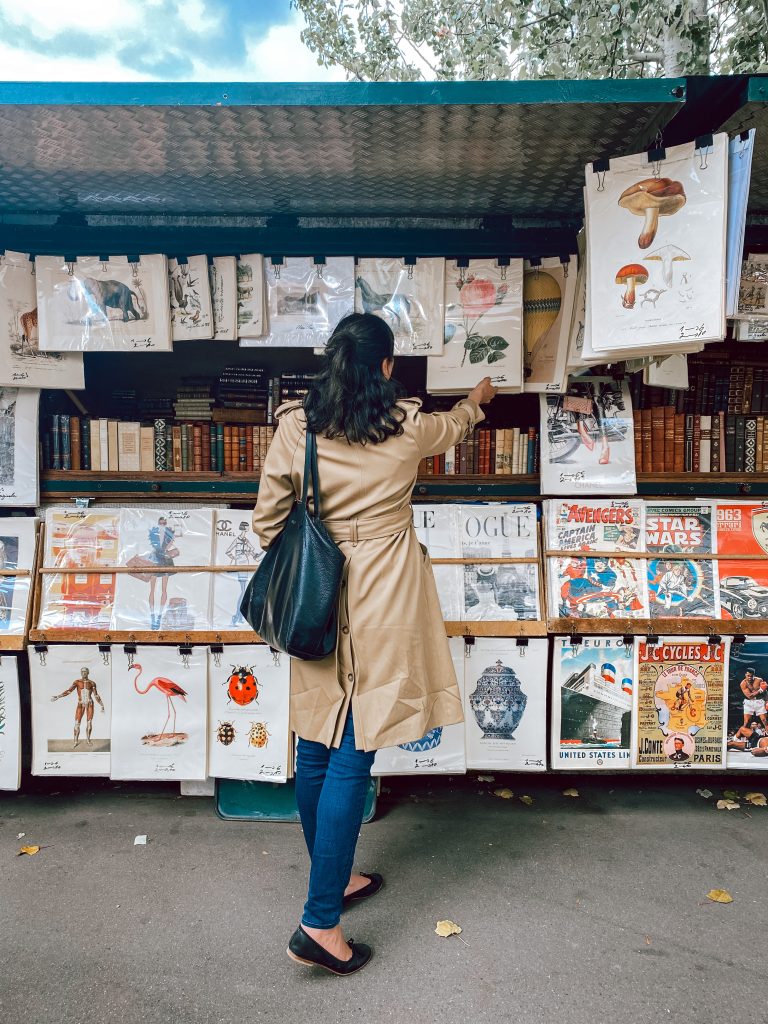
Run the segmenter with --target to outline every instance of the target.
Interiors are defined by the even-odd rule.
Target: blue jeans
[[[301,923],[309,927],[327,929],[336,926],[340,921],[344,891],[349,882],[375,753],[356,750],[352,715],[349,711],[339,749],[329,748],[319,743],[298,738],[295,793],[311,864],[308,896]]]

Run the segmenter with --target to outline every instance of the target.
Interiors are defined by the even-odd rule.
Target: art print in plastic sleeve
[[[756,130],[752,129],[730,140],[728,151],[728,194],[726,260],[726,315],[731,318],[736,314],[738,307],[739,282],[744,245],[746,221]]]
[[[525,261],[523,285],[523,327],[525,378],[524,391],[529,392],[562,392],[565,382],[567,358],[573,311],[576,296],[577,258],[571,255],[566,263],[554,258],[545,258],[535,264]]]
[[[264,554],[252,529],[250,515],[234,510],[215,510],[214,515],[214,566],[231,566],[233,571],[212,574],[212,607],[210,621],[212,629],[251,631],[250,627],[239,609],[247,586]]]
[[[264,271],[263,256],[258,254],[239,255],[237,262],[237,319],[238,337],[243,338],[258,338],[267,332],[265,309],[266,295],[264,285]]]
[[[321,347],[325,345],[338,322],[354,310],[355,270],[354,257],[328,257],[324,263],[317,263],[310,257],[285,257],[281,263],[266,262],[264,270],[268,323],[261,338],[244,340],[243,346],[264,345],[294,347]]]
[[[235,256],[223,256],[221,257],[209,257],[209,282],[212,301],[214,331],[213,340],[236,340],[238,336],[237,316],[238,312],[237,261]]]
[[[768,255],[752,255],[741,264],[738,298],[738,306],[735,315],[739,320],[768,320]]]
[[[209,599],[211,574],[204,569],[212,563],[212,509],[160,508],[145,508],[135,507],[121,510],[119,564],[136,571],[119,574],[115,598],[114,628],[120,630],[161,630],[171,632],[188,632],[207,628],[209,621]],[[177,566],[200,566],[202,571],[179,573],[164,571]]]
[[[137,262],[129,262],[126,256],[112,256],[106,261],[88,255],[70,263],[58,256],[39,256],[35,260],[40,349],[46,351],[169,351],[172,347],[171,316],[168,295],[167,261],[165,255],[141,255]]]
[[[516,259],[501,267],[496,259],[469,260],[469,267],[459,267],[456,260],[447,260],[445,267],[445,306],[444,347],[441,355],[429,358],[427,364],[427,390],[432,393],[467,394],[483,376],[489,375],[500,393],[513,393],[522,391],[523,373],[522,346],[522,296],[523,260]]]
[[[79,353],[69,354],[41,351],[39,345],[38,317],[34,265],[28,254],[7,251],[0,258],[0,384],[19,388],[80,389],[84,387],[83,356]]]
[[[697,556],[717,553],[716,503],[710,501],[684,503],[647,502],[645,506],[646,540],[646,552],[658,554],[656,558],[647,560],[647,570],[650,614],[652,618],[678,617],[689,618],[719,618],[720,610],[717,562]],[[689,558],[671,557],[685,554],[696,556]]]
[[[203,647],[194,647],[186,652],[174,646],[138,646],[135,655],[126,655],[120,650],[113,650],[112,685],[112,754],[110,778],[122,780],[202,780],[206,778],[207,748],[207,650]]]
[[[749,637],[745,643],[732,642],[729,660],[727,706],[727,767],[754,770],[768,769],[768,671],[768,638]]]
[[[36,506],[39,502],[38,455],[38,413],[40,390],[34,389],[0,388],[0,507],[25,507]]]
[[[595,174],[591,164],[586,167],[586,188],[589,258],[588,282],[592,348],[605,352],[671,343],[702,342],[722,339],[725,334],[725,260],[728,135],[718,134],[710,148],[696,150],[694,143],[668,148],[663,161],[650,163],[647,152],[612,160],[608,172]]]
[[[445,503],[436,505],[413,504],[413,524],[419,543],[423,545],[430,559],[461,558],[461,529],[459,508],[458,504]],[[463,566],[459,564],[432,564],[431,568],[436,584],[442,614],[444,621],[460,621],[463,616]]]
[[[632,707],[634,683],[634,654],[632,645],[626,646],[620,637],[585,637],[581,643],[573,644],[569,638],[555,637],[553,651],[552,688],[552,768],[564,770],[629,768]]]
[[[173,341],[209,339],[213,336],[214,325],[211,293],[207,258],[204,254],[182,258],[169,258],[168,263],[168,277]]]
[[[106,630],[112,628],[112,616],[115,593],[115,574],[109,571],[118,563],[120,511],[115,509],[93,510],[73,508],[47,508],[45,519],[45,541],[44,566],[48,568],[58,567],[71,571],[42,575],[41,605],[38,626],[41,630],[60,629],[81,629]]]
[[[546,767],[546,703],[548,644],[546,639],[530,639],[526,646],[518,646],[514,639],[481,637],[476,639],[464,661],[465,729],[467,768],[509,771],[544,771]]]
[[[414,741],[395,747],[384,748],[377,751],[371,774],[375,776],[392,775],[449,774],[465,774],[466,768],[464,722],[456,724],[432,729],[425,735]],[[463,700],[464,680],[464,642],[462,638],[451,638],[449,643],[460,692]]]
[[[724,718],[729,639],[711,644],[702,637],[661,637],[658,644],[636,643],[636,683],[633,719],[632,768],[721,768],[725,766],[725,725]]]
[[[32,774],[60,776],[108,776],[110,769],[111,735],[111,652],[100,652],[98,645],[51,645],[39,652],[32,646],[28,647],[32,718]]]
[[[0,570],[29,570],[30,576],[0,576],[0,635],[22,635],[25,630],[31,592],[31,572],[34,564],[37,522],[35,518],[5,517],[0,519]]]
[[[362,313],[372,313],[384,319],[392,329],[395,336],[395,355],[438,355],[443,351],[444,329],[444,297],[445,261],[441,258],[424,258],[409,266],[400,258],[365,258],[358,261],[355,280],[355,311]]]
[[[720,500],[717,504],[717,531],[719,559],[718,566],[721,612],[723,619],[768,620],[768,502],[756,502]],[[729,560],[728,555],[743,556]]]
[[[580,379],[571,381],[565,394],[548,394],[540,397],[541,471],[542,492],[549,494],[633,494],[637,491],[632,407],[628,384],[605,379]]]
[[[5,655],[0,658],[0,790],[19,790],[21,777],[21,715],[17,658]]]
[[[288,764],[291,748],[289,724],[290,660],[286,655],[274,653],[265,645],[224,646],[223,654],[209,653],[209,684],[208,773],[211,777],[266,781],[283,784],[288,779]]]
[[[737,341],[744,342],[752,342],[768,340],[768,318],[764,320],[738,320],[735,325],[735,335]]]
[[[538,560],[529,564],[466,564],[463,568],[464,584],[463,589],[464,605],[462,621],[489,621],[538,620],[540,616]],[[458,506],[462,558],[538,558],[538,546],[536,508],[534,504],[489,503],[476,505],[466,504]]]

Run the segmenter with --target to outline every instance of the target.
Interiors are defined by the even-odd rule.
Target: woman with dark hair
[[[276,411],[279,424],[262,471],[252,526],[264,549],[278,536],[301,489],[307,428],[317,433],[321,513],[327,529],[346,557],[339,601],[339,630],[336,650],[324,660],[292,662],[291,725],[299,737],[296,766],[296,797],[311,862],[308,896],[301,923],[290,940],[288,955],[302,963],[319,965],[337,974],[349,974],[365,965],[372,955],[369,946],[345,941],[339,920],[345,906],[376,893],[384,882],[378,874],[351,874],[375,750],[418,740],[433,729],[463,721],[462,704],[429,559],[412,528],[411,496],[421,458],[442,453],[462,440],[484,417],[479,404],[490,401],[496,393],[487,377],[449,412],[424,414],[419,400],[406,398],[393,378],[395,338],[386,322],[371,314],[351,314],[338,324],[324,352],[322,367],[303,403],[289,402]]]

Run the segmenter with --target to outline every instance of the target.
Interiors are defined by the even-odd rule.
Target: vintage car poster
[[[523,389],[522,304],[523,260],[513,259],[506,266],[493,259],[468,260],[468,266],[459,266],[456,260],[445,261],[445,312],[443,355],[427,358],[427,391],[437,394],[467,394],[483,376],[488,375],[500,393],[517,393]]]
[[[645,502],[646,551],[658,556],[647,561],[648,590],[650,614],[652,618],[720,618],[720,608],[717,565],[715,561],[699,557],[717,552],[716,502],[703,500],[695,502]]]
[[[237,317],[238,337],[243,338],[260,338],[266,331],[263,255],[258,254],[239,255],[237,263],[237,298],[238,304]]]
[[[207,257],[203,255],[173,258],[168,259],[168,277],[173,341],[208,339],[212,338],[214,327],[212,300]]]
[[[588,244],[588,277],[591,342],[593,350],[609,352],[693,341],[701,343],[725,337],[725,257],[728,136],[724,132],[714,136],[712,145],[698,150],[694,142],[667,148],[655,162],[647,152],[611,160],[609,171],[595,173],[592,164],[586,166],[586,205]]]
[[[444,335],[444,297],[445,261],[441,258],[420,258],[413,264],[399,258],[361,258],[358,262],[355,279],[355,311],[374,314],[387,321],[395,336],[395,355],[438,355],[443,351]]]
[[[541,474],[542,494],[633,494],[637,492],[632,407],[629,389],[626,383],[603,378],[582,378],[570,381],[566,394],[548,394],[540,396]]]
[[[576,299],[577,259],[575,255],[562,262],[559,258],[549,257],[535,262],[525,261],[523,285],[523,319],[524,391],[536,393],[563,391],[565,382],[568,351],[574,305]]]
[[[267,645],[248,645],[224,646],[223,653],[209,652],[208,678],[209,682],[208,775],[212,777],[267,781],[278,783],[287,782],[291,747],[289,724],[290,661],[286,655],[271,651]]]
[[[209,257],[209,282],[211,294],[214,331],[213,338],[217,341],[232,341],[238,338],[237,318],[238,306],[237,271],[237,259],[233,256]]]
[[[743,644],[732,640],[729,662],[727,706],[727,767],[751,770],[768,770],[768,656],[768,637],[747,637]]]
[[[79,389],[84,387],[83,355],[79,353],[42,352],[39,346],[38,317],[34,265],[28,254],[7,250],[0,257],[0,385],[22,388]]]
[[[45,516],[45,548],[43,564],[46,568],[61,568],[67,572],[42,574],[41,605],[38,623],[39,629],[89,629],[105,631],[111,628],[115,588],[115,574],[109,571],[118,561],[119,509],[89,509],[72,508],[47,508]]]
[[[479,637],[467,650],[464,667],[465,734],[467,769],[483,769],[507,771],[546,771],[546,694],[548,643],[545,638],[525,640]]]
[[[125,654],[121,649],[113,650],[112,683],[112,753],[110,777],[119,780],[202,780],[206,778],[207,750],[207,651],[204,647],[185,648],[154,646],[138,646],[135,654]]]
[[[732,501],[722,499],[717,502],[717,521],[719,585],[722,618],[727,619],[765,620],[768,616],[768,502]],[[729,561],[728,555],[738,556]]]
[[[633,647],[626,645],[621,637],[586,637],[579,643],[573,643],[569,637],[555,637],[553,650],[551,756],[552,768],[569,770],[629,768],[632,707],[635,674]]]
[[[110,771],[111,725],[111,651],[101,652],[96,644],[56,645],[37,652],[32,645],[28,648],[32,718],[32,775],[108,776]]]
[[[0,790],[18,790],[21,779],[21,715],[17,658],[3,654],[0,658]]]
[[[625,499],[582,500],[551,499],[545,503],[545,522],[548,551],[546,556],[550,616],[566,618],[640,618],[649,616],[645,560],[631,556],[644,550],[644,510],[642,501]],[[560,558],[558,551],[568,552]]]
[[[38,414],[40,391],[36,389],[0,388],[0,507],[25,507],[36,506],[39,501],[39,474]]]
[[[446,774],[452,775],[464,774],[466,770],[465,739],[464,722],[435,728],[419,739],[394,747],[377,750],[372,770],[373,776],[398,775]],[[449,643],[460,691],[463,700],[464,680],[465,646],[462,638],[451,638]]]
[[[232,567],[232,572],[219,572],[212,574],[210,623],[212,629],[250,631],[250,627],[240,610],[246,588],[264,554],[252,529],[250,515],[232,509],[214,510],[214,550],[213,565]]]
[[[667,637],[660,638],[658,643],[636,642],[636,684],[633,714],[632,768],[725,768],[725,709],[729,638],[711,644],[703,637]]]
[[[11,570],[29,571],[29,576],[0,575],[0,635],[24,634],[32,589],[32,572],[34,561],[38,520],[32,517],[9,517],[0,517],[0,570]]]
[[[172,347],[171,316],[168,294],[167,258],[163,255],[141,255],[137,262],[129,262],[126,256],[112,256],[105,260],[90,256],[68,262],[58,256],[38,256],[35,260],[40,349],[46,351],[169,351]]]

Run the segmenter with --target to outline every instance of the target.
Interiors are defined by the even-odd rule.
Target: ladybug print
[[[236,732],[232,723],[230,722],[219,722],[217,729],[217,739],[222,745],[227,746],[232,744],[236,736]]]
[[[248,738],[248,742],[253,746],[258,748],[262,748],[266,746],[270,735],[267,730],[266,723],[257,722],[253,722],[250,727]]]
[[[238,667],[232,665],[233,670],[227,681],[228,698],[240,706],[246,706],[257,700],[259,691],[258,686],[258,681],[254,674],[253,668],[244,666]]]

